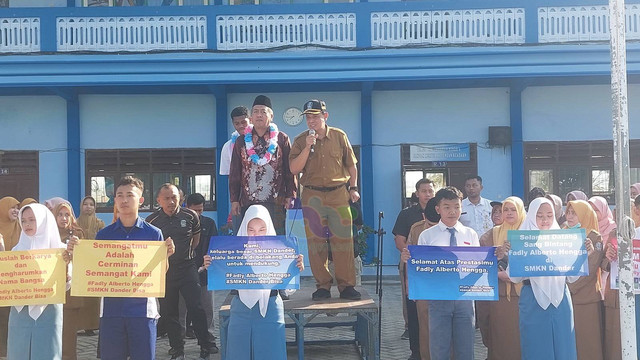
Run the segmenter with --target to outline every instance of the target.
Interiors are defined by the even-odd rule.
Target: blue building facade
[[[613,165],[608,36],[608,8],[604,0],[496,0],[486,1],[346,2],[295,1],[285,4],[268,1],[172,1],[170,6],[151,0],[139,7],[135,1],[43,0],[24,2],[10,0],[0,5],[0,29],[0,195],[32,196],[42,199],[61,195],[76,204],[87,193],[97,197],[102,217],[110,219],[112,183],[123,174],[136,174],[148,183],[146,211],[153,207],[154,189],[167,180],[179,184],[185,191],[206,193],[208,213],[223,225],[229,211],[227,178],[216,174],[220,151],[231,132],[229,113],[236,105],[250,106],[256,94],[266,94],[272,98],[275,123],[292,137],[306,129],[305,123],[285,124],[282,114],[292,106],[299,109],[307,99],[320,98],[328,103],[329,123],[345,130],[358,153],[364,222],[375,228],[379,211],[385,212],[385,264],[396,264],[399,258],[390,233],[397,213],[405,206],[417,178],[429,176],[441,184],[461,185],[467,175],[478,174],[484,178],[484,198],[502,199],[513,194],[522,196],[535,185],[562,196],[573,188],[610,197],[613,193]],[[640,150],[640,79],[640,0],[627,2],[628,58],[632,183],[640,179],[640,160],[633,156]],[[444,146],[469,145],[469,160],[462,161],[424,156]],[[376,242],[371,239],[368,260],[374,255]]]

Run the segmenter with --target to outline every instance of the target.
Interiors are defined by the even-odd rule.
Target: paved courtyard
[[[381,360],[406,360],[410,354],[408,340],[401,340],[400,337],[404,330],[403,318],[402,318],[400,282],[398,276],[385,276],[383,283],[382,336],[381,347]],[[361,359],[354,345],[317,345],[313,346],[305,346],[305,359],[310,360],[330,359],[351,360]],[[305,329],[305,340],[337,339],[353,339],[353,331],[347,328],[335,328],[331,329],[319,328]],[[78,360],[96,359],[97,336],[91,337],[78,337]],[[186,360],[198,359],[199,351],[197,341],[187,339],[185,348]],[[167,353],[169,347],[167,337],[157,340],[157,360],[171,358]],[[367,276],[363,278],[363,286],[378,302],[378,298],[375,292],[375,277]],[[486,356],[486,349],[481,343],[478,330],[476,333],[476,360],[484,360]],[[229,291],[216,291],[215,296],[216,307],[222,304]],[[288,360],[298,360],[296,346],[289,346]],[[305,277],[302,281],[302,286],[313,287],[313,278]],[[293,329],[287,329],[287,341],[294,341]],[[211,356],[211,360],[217,360],[221,357],[218,354]],[[216,316],[216,330],[215,335],[219,337]]]

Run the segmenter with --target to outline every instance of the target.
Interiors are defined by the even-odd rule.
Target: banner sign
[[[413,300],[498,300],[498,276],[497,261],[494,247],[445,247],[410,245],[409,249],[411,256],[407,263],[407,270],[409,289],[409,298]]]
[[[586,234],[584,229],[566,229],[564,230],[531,230],[523,231],[519,230],[509,231],[507,236],[511,246],[509,253],[509,275],[513,277],[569,276],[589,276],[587,251],[585,245]]]
[[[45,249],[41,250],[0,252],[0,306],[42,305],[53,304],[65,304],[66,280],[66,265],[62,256],[64,249]]]
[[[640,239],[633,239],[633,266],[634,288],[634,294],[640,294]],[[619,264],[617,260],[610,263],[610,285],[611,289],[619,290],[619,269],[618,271]]]
[[[432,144],[410,145],[410,162],[421,162],[434,161],[438,162],[455,161],[470,161],[470,148],[469,144],[464,144],[449,143],[445,144]]]
[[[212,262],[208,269],[208,290],[244,289],[299,289],[299,270],[296,265],[296,260],[299,253],[296,237],[276,236],[262,236],[252,237],[230,236],[215,236],[211,238],[209,252]]]
[[[82,239],[73,249],[73,271],[71,295],[76,296],[101,297],[165,297],[165,279],[167,268],[167,248],[164,241],[152,241],[90,240]]]

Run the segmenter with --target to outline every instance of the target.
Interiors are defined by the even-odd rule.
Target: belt
[[[345,184],[343,184],[331,187],[323,187],[308,185],[304,185],[304,188],[306,188],[317,191],[324,192],[328,192],[333,191],[342,187],[346,187],[347,186],[346,182]]]
[[[531,286],[531,281],[528,279],[524,280],[523,281],[523,285],[530,286]]]
[[[274,297],[278,295],[278,290],[271,290],[270,295],[270,297]],[[230,293],[232,295],[238,295],[238,290],[231,290]]]

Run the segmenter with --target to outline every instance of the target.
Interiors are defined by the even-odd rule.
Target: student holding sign
[[[523,283],[519,304],[521,351],[523,360],[535,360],[539,359],[552,360],[576,360],[577,357],[573,317],[573,308],[567,282],[574,282],[580,277],[576,276],[545,276],[526,278],[510,277],[514,283]],[[536,198],[529,204],[529,210],[519,230],[547,230],[560,228],[556,220],[552,202],[545,198]],[[510,242],[505,242],[503,249],[510,250]]]
[[[62,304],[14,306],[10,309],[9,321],[8,344],[7,359],[57,360],[62,359],[62,340],[63,308]],[[19,221],[22,227],[22,231],[19,238],[18,244],[13,247],[12,251],[65,248],[65,245],[61,242],[54,216],[44,205],[32,204],[21,209],[19,215]],[[69,264],[69,253],[65,252],[64,261]],[[67,289],[71,285],[67,282]],[[70,279],[69,274],[66,279]]]
[[[100,351],[102,360],[117,360],[126,359],[128,355],[131,359],[150,360],[155,359],[156,334],[156,324],[159,317],[156,298],[151,297],[147,298],[137,297],[103,297],[100,324]],[[160,229],[146,222],[139,217],[138,212],[139,207],[144,201],[143,195],[144,186],[141,180],[127,175],[116,185],[114,205],[117,209],[118,215],[118,220],[97,233],[96,240],[151,241],[164,241],[167,246],[167,256],[171,256],[175,251],[175,246],[170,238],[164,240]],[[72,252],[74,247],[78,243],[78,239],[71,239],[67,245],[67,249]]]
[[[600,265],[604,256],[602,242],[602,238],[598,232],[598,220],[595,212],[586,200],[575,200],[568,203],[565,214],[568,228],[584,228],[587,235],[586,241],[590,242],[593,249],[588,257],[589,276],[582,277],[575,282],[568,285],[572,297],[574,312],[575,330],[578,358],[582,360],[599,360],[603,359],[602,341],[595,341],[595,339],[602,339],[602,319],[600,269]]]
[[[226,352],[226,358],[236,360],[279,360],[286,359],[286,345],[284,311],[283,303],[277,290],[262,289],[258,290],[237,290],[237,295],[233,299],[231,303]],[[238,232],[238,236],[275,236],[276,232],[267,208],[261,205],[251,205],[246,212]],[[296,266],[303,272],[304,267],[302,255],[298,255]]]
[[[465,300],[430,300],[428,304],[429,308],[429,329],[430,357],[434,360],[444,360],[450,358],[452,349],[456,360],[474,359],[474,316],[473,301]],[[450,246],[479,246],[478,234],[472,229],[463,225],[459,221],[462,207],[461,202],[463,196],[457,188],[450,186],[438,191],[435,196],[436,210],[441,218],[438,224],[422,232],[418,240],[418,245],[424,245],[445,247]],[[406,263],[411,256],[409,251],[406,247],[402,252],[402,261]]]
[[[508,360],[521,358],[519,326],[519,310],[518,303],[523,284],[513,284],[506,271],[506,264],[502,262],[498,264],[499,292],[499,302],[487,302],[489,307],[489,320],[490,342],[489,347],[491,351],[490,360]],[[503,223],[495,227],[489,232],[480,238],[481,246],[502,246],[507,240],[508,231],[519,229],[525,218],[526,214],[523,201],[517,197],[509,197],[502,202],[502,215]]]

